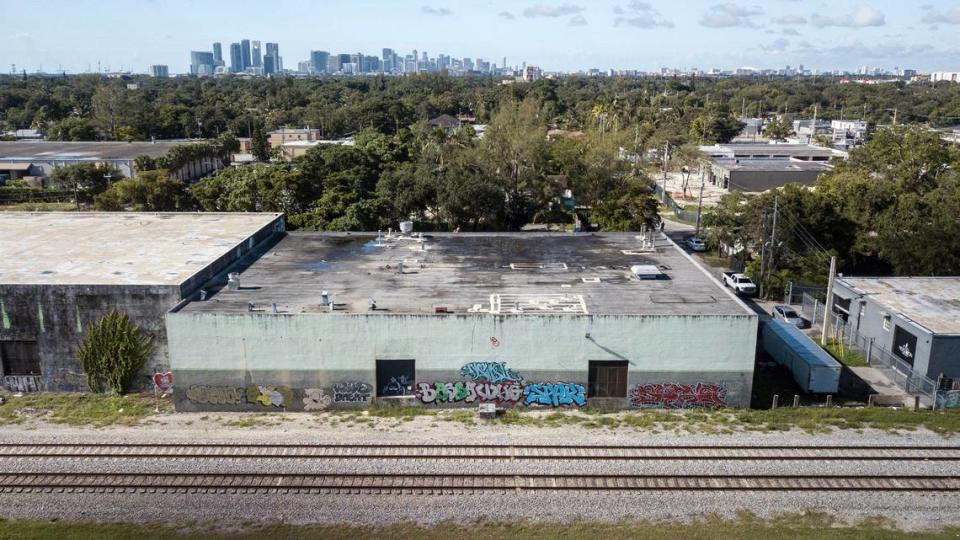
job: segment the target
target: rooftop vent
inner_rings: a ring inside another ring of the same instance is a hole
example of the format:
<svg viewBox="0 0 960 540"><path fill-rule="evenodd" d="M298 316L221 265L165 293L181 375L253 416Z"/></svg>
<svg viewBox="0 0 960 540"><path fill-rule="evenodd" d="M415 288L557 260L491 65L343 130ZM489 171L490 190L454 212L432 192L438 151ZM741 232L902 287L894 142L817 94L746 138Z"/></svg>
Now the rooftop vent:
<svg viewBox="0 0 960 540"><path fill-rule="evenodd" d="M228 280L227 285L229 290L234 291L239 290L240 286L240 274L235 272L228 274Z"/></svg>
<svg viewBox="0 0 960 540"><path fill-rule="evenodd" d="M583 283L601 283L601 279L598 277L586 277L582 278Z"/></svg>
<svg viewBox="0 0 960 540"><path fill-rule="evenodd" d="M412 233L413 229L413 221L404 221L400 223L400 232L403 234L408 234Z"/></svg>
<svg viewBox="0 0 960 540"><path fill-rule="evenodd" d="M567 294L492 294L490 298L490 308L484 308L482 304L476 304L468 311L472 313L515 314L542 314L546 313L557 314L588 314L583 295Z"/></svg>
<svg viewBox="0 0 960 540"><path fill-rule="evenodd" d="M639 279L643 280L648 279L658 279L665 274L655 265L635 265L630 267L631 273Z"/></svg>

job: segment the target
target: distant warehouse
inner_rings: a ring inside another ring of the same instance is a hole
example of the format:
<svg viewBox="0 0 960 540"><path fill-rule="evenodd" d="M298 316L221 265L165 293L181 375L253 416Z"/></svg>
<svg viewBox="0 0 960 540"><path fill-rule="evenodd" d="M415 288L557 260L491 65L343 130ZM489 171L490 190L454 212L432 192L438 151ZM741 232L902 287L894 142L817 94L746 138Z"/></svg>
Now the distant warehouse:
<svg viewBox="0 0 960 540"><path fill-rule="evenodd" d="M758 322L756 315L664 236L645 243L632 234L409 234L291 233L206 299L187 302L167 315L169 351L176 382L174 393L177 410L317 410L358 407L384 402L436 407L475 406L482 403L526 407L577 407L589 404L621 408L746 407L750 405Z"/></svg>
<svg viewBox="0 0 960 540"><path fill-rule="evenodd" d="M156 351L144 371L168 370L164 314L184 299L198 294L204 284L229 268L248 253L274 240L283 232L283 217L278 214L214 214L192 213L162 214L122 213L30 213L0 212L0 335L0 388L15 391L86 391L87 380L75 353L91 325L114 308L127 315L153 339Z"/></svg>
<svg viewBox="0 0 960 540"><path fill-rule="evenodd" d="M820 175L832 170L830 159L846 157L845 152L804 144L777 144L736 143L700 147L700 152L709 159L706 181L721 188L732 191L749 192L762 192L793 183L810 186L814 185Z"/></svg>
<svg viewBox="0 0 960 540"><path fill-rule="evenodd" d="M18 141L14 142L0 142L0 176L11 179L24 178L38 179L38 184L51 175L57 167L84 163L109 165L117 169L126 177L133 177L136 172L135 161L140 156L147 156L154 159L167 155L174 147L194 144L198 141L117 142L65 142L43 141ZM220 160L212 156L202 156L198 155L169 172L182 181L191 181L202 177L222 167Z"/></svg>

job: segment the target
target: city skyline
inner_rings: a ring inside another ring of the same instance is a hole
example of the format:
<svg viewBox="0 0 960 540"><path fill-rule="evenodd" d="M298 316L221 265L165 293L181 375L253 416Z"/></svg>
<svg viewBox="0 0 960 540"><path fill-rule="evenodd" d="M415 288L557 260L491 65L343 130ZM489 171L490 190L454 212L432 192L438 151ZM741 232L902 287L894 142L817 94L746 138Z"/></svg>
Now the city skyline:
<svg viewBox="0 0 960 540"><path fill-rule="evenodd" d="M591 2L429 2L360 0L347 6L331 2L300 3L280 1L268 7L252 1L189 3L179 0L149 0L136 5L109 0L96 3L53 1L44 12L11 0L0 0L3 11L22 23L0 54L2 65L28 70L83 72L100 66L147 73L152 65L169 65L171 73L188 73L189 51L209 51L214 42L223 43L223 58L229 65L229 46L239 38L280 44L287 69L309 59L310 51L358 51L375 56L386 46L404 54L413 50L441 51L455 57L480 57L499 64L505 56L509 65L536 64L548 71L629 70L653 71L661 67L712 69L746 67L768 68L803 64L812 70L855 70L864 65L892 68L897 66L929 71L955 70L960 48L960 3L934 0L921 6L902 5L890 0L866 2L843 0L831 3L778 0L762 4L697 0L681 3L630 0ZM43 18L50 10L62 15L52 20ZM321 13L320 23L306 22L316 20L305 15Z"/></svg>

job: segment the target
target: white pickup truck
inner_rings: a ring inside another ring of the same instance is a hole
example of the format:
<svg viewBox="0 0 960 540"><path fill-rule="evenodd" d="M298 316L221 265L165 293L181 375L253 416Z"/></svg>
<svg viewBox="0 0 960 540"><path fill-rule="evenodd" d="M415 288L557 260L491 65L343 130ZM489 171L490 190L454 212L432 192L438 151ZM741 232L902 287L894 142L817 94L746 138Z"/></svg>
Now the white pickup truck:
<svg viewBox="0 0 960 540"><path fill-rule="evenodd" d="M724 272L723 275L723 279L725 286L733 289L738 295L754 295L757 291L757 286L751 279L742 273Z"/></svg>

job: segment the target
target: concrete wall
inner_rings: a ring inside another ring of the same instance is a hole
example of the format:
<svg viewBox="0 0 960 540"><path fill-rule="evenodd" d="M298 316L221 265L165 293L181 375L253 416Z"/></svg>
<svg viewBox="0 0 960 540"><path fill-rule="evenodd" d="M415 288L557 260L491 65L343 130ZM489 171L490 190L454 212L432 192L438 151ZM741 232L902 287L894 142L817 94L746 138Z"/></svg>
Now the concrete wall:
<svg viewBox="0 0 960 540"><path fill-rule="evenodd" d="M756 171L737 170L728 172L729 185L727 186L730 191L761 192L793 183L811 186L815 184L818 177L821 173L820 171Z"/></svg>
<svg viewBox="0 0 960 540"><path fill-rule="evenodd" d="M88 389L85 375L75 355L79 345L90 326L114 308L126 314L149 335L154 337L155 352L143 372L152 373L154 368L165 369L167 365L166 332L163 315L180 300L179 287L145 286L80 286L0 285L0 340L36 341L41 364L41 390L56 391L84 391ZM145 379L138 382L146 384Z"/></svg>
<svg viewBox="0 0 960 540"><path fill-rule="evenodd" d="M204 313L187 310L166 315L171 363L175 377L175 401L178 410L271 410L281 407L292 410L366 406L376 394L376 359L415 359L417 380L408 382L425 396L436 390L436 383L464 386L471 378L461 374L461 368L469 362L501 362L523 378L523 393L541 390L537 383L566 383L586 387L590 360L628 360L628 399L617 400L620 407L630 406L630 395L640 384L689 386L642 386L644 406L693 406L701 404L749 407L757 336L757 316L543 316L328 314ZM476 406L474 399L433 400L431 406ZM347 397L357 401L337 400L345 391L343 383L354 383L361 390ZM524 403L524 398L499 401Z"/></svg>
<svg viewBox="0 0 960 540"><path fill-rule="evenodd" d="M960 379L960 335L938 335L933 338L928 371L929 377L935 380L941 374L948 378L955 379Z"/></svg>

